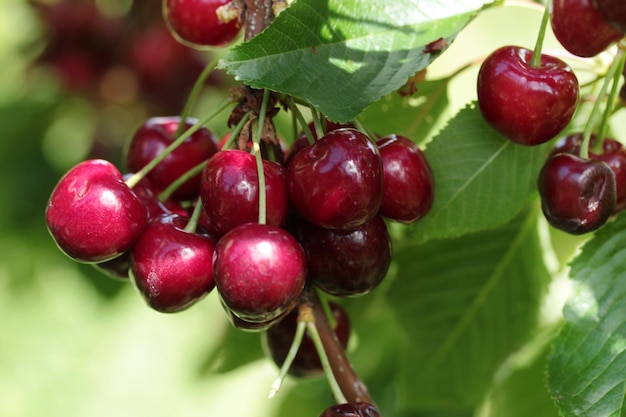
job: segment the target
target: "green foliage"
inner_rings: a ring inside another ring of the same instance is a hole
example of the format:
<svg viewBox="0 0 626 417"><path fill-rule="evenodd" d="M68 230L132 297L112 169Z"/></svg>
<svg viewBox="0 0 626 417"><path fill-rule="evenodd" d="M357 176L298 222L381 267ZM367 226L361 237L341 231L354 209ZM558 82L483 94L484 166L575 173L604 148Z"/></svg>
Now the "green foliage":
<svg viewBox="0 0 626 417"><path fill-rule="evenodd" d="M626 411L626 278L626 215L620 215L616 220L599 231L595 237L584 246L581 253L572 263L570 275L572 280L572 292L564 309L565 324L554 343L554 351L550 358L548 371L550 389L562 414L568 417L623 416Z"/></svg>
<svg viewBox="0 0 626 417"><path fill-rule="evenodd" d="M385 2L373 0L297 0L276 19L264 32L245 43L234 48L222 59L221 66L238 79L255 88L267 88L305 100L334 121L345 122L353 119L370 104L401 87L409 77L430 64L443 50L433 53L424 50L428 44L441 38L450 44L476 11L493 0L449 0L445 2L438 0L404 0Z"/></svg>

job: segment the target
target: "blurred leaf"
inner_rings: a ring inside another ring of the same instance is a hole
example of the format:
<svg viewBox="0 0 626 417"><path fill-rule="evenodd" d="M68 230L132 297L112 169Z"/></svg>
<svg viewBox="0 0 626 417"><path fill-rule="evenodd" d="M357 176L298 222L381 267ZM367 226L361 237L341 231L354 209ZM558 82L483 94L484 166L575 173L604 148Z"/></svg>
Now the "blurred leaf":
<svg viewBox="0 0 626 417"><path fill-rule="evenodd" d="M445 39L444 45L449 45L478 9L493 0L398 0L387 2L372 0L297 0L277 17L273 24L259 35L231 50L223 59L221 66L238 79L255 88L266 88L291 95L308 102L332 120L342 122L351 120L370 104L404 85L408 78L431 63L446 47L433 53L425 52L428 44L441 38Z"/></svg>
<svg viewBox="0 0 626 417"><path fill-rule="evenodd" d="M410 228L410 234L418 241L455 237L496 227L508 223L517 215L536 191L536 178L545 160L550 143L541 146L529 147L515 144L501 136L485 123L478 109L473 105L460 111L426 148L425 153L433 171L435 186L435 199L430 213Z"/></svg>
<svg viewBox="0 0 626 417"><path fill-rule="evenodd" d="M548 369L549 387L563 416L587 416L592 417L625 416L626 409L626 215L622 214L613 223L609 223L599 230L593 239L586 243L581 252L572 263L570 274L573 286L571 295L564 308L565 323L554 343L554 351L550 359Z"/></svg>
<svg viewBox="0 0 626 417"><path fill-rule="evenodd" d="M408 348L398 357L400 401L404 407L413 410L436 409L459 409L473 407L481 402L488 390L494 374L509 354L520 346L536 323L538 308L549 276L543 262L537 227L537 214L535 209L504 227L455 239L433 241L423 245L411 244L398 248L395 255L398 271L388 294L390 304L394 306L398 319L406 334Z"/></svg>
<svg viewBox="0 0 626 417"><path fill-rule="evenodd" d="M436 80L420 82L417 86L418 90L413 96L404 97L397 93L390 94L370 106L358 117L365 122L369 130L381 135L396 134L405 136L420 144L425 139L448 106L448 99L447 90L449 78Z"/></svg>
<svg viewBox="0 0 626 417"><path fill-rule="evenodd" d="M209 354L199 371L204 374L217 373L226 373L265 357L262 347L260 333L244 331L237 329L228 322L226 329L221 338L221 343L216 345L216 349Z"/></svg>

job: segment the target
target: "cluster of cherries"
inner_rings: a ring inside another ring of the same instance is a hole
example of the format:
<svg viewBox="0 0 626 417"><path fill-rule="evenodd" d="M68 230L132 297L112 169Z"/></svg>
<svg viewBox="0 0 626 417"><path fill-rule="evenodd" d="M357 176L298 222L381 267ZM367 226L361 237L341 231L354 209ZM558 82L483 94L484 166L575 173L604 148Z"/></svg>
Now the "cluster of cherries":
<svg viewBox="0 0 626 417"><path fill-rule="evenodd" d="M67 172L54 188L46 210L47 227L60 249L75 261L92 264L118 278L130 279L149 306L160 312L178 312L190 307L216 288L228 316L238 329L264 331L271 356L281 366L294 336L300 298L305 286L315 287L335 297L359 296L373 290L384 278L391 262L392 246L384 218L410 224L426 215L433 202L433 176L427 161L418 146L406 137L392 135L374 140L351 124L322 123L319 138L312 123L285 152L270 152L274 157L261 159L251 142L219 139L191 118L183 121L178 117L150 118L136 130L126 150L126 175L108 161L97 159L83 161ZM289 372L297 377L321 373L319 354L306 336ZM332 304L334 331L345 348L350 329L346 313L339 304ZM223 144L239 143L237 150ZM334 416L352 415L338 411Z"/></svg>
<svg viewBox="0 0 626 417"><path fill-rule="evenodd" d="M479 108L486 121L495 129L513 142L528 146L540 145L556 137L566 129L576 111L579 100L579 82L572 69L561 59L545 54L534 56L535 52L519 46L505 46L491 53L483 63L479 72L477 88ZM582 234L598 229L614 214L626 207L626 151L620 142L609 138L599 138L597 145L593 134L574 133L561 140L550 154L539 175L538 188L542 203L542 209L548 222L556 228L572 234ZM626 3L621 0L552 0L548 15L555 37L568 52L581 57L593 57L623 39L626 33Z"/></svg>

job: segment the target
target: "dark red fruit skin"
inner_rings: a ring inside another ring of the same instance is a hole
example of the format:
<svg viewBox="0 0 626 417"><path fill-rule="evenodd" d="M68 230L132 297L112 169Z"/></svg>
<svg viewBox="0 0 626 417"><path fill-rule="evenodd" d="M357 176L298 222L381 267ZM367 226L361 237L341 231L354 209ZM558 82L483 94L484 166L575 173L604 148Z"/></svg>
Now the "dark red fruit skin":
<svg viewBox="0 0 626 417"><path fill-rule="evenodd" d="M285 164L288 165L295 154L302 150L310 145L306 134L303 130L297 137L294 142L289 148L287 153L285 157ZM324 119L325 127L325 131L328 133L343 128L355 128L354 124L350 123L339 123L333 122L327 119ZM318 136L315 127L314 122L309 122L308 127L311 132L314 141L318 141Z"/></svg>
<svg viewBox="0 0 626 417"><path fill-rule="evenodd" d="M127 281L130 277L129 273L130 267L130 250L112 259L104 262L96 263L92 264L95 268L107 276L114 279L118 280Z"/></svg>
<svg viewBox="0 0 626 417"><path fill-rule="evenodd" d="M376 142L382 159L384 176L383 185L383 196L380 208L380 214L390 219L404 223L412 223L424 217L431 209L434 198L434 177L429 164L424 154L415 143L405 137L397 135L390 135L380 139Z"/></svg>
<svg viewBox="0 0 626 417"><path fill-rule="evenodd" d="M377 148L366 135L354 129L346 128L332 131L312 145L306 148L295 155L288 167L288 181L289 193L292 203L301 215L313 223L326 228L347 230L354 229L368 221L376 215L380 207L383 189L383 176L382 161Z"/></svg>
<svg viewBox="0 0 626 417"><path fill-rule="evenodd" d="M276 317L266 321L260 322L253 322L247 321L239 317L232 313L228 307L224 305L223 300L222 302L223 306L231 323L236 329L248 332L257 333L267 330L280 321L293 310L286 310L281 314Z"/></svg>
<svg viewBox="0 0 626 417"><path fill-rule="evenodd" d="M130 264L133 280L137 288L149 306L158 311L166 313L178 312L187 309L208 294L215 287L213 265L215 243L209 236L183 230L190 219L173 213L152 219L131 251Z"/></svg>
<svg viewBox="0 0 626 417"><path fill-rule="evenodd" d="M74 260L87 263L103 262L119 256L131 247L141 234L147 222L147 211L140 200L123 181L120 171L113 164L104 160L95 159L81 162L66 173L56 185L49 199L45 214L48 230L61 250Z"/></svg>
<svg viewBox="0 0 626 417"><path fill-rule="evenodd" d="M488 56L481 66L478 76L477 90L479 108L486 122L503 135L515 143L530 146L542 144L558 135L567 125L573 116L578 102L579 86L576 76L569 66L559 59L548 55L541 55L541 68L532 68L530 64L533 52L525 48L514 46L506 46L498 49Z"/></svg>
<svg viewBox="0 0 626 417"><path fill-rule="evenodd" d="M590 139L590 143L589 158L605 162L611 169L615 175L616 183L616 205L614 211L616 213L626 209L626 148L617 140L610 138L605 138L602 143L602 148L601 153L592 152L591 148L595 145L596 138L593 134ZM567 136L558 141L549 155L553 155L564 152L576 155L580 155L580 150L583 138L583 134L578 133Z"/></svg>
<svg viewBox="0 0 626 417"><path fill-rule="evenodd" d="M575 235L587 233L597 229L605 223L611 215L615 207L616 191L615 177L609 166L601 161L584 159L568 153L561 153L551 157L544 165L539 175L537 183L542 205L543 212L548 222L557 229Z"/></svg>
<svg viewBox="0 0 626 417"><path fill-rule="evenodd" d="M226 23L219 20L216 11L220 6L228 4L231 0L165 0L163 12L165 20L176 38L182 43L191 46L223 46L233 41L240 32L241 23L236 19Z"/></svg>
<svg viewBox="0 0 626 417"><path fill-rule="evenodd" d="M347 403L335 405L328 408L322 412L319 417L380 417L380 414L374 406L368 403L362 402L358 402L354 404L347 404Z"/></svg>
<svg viewBox="0 0 626 417"><path fill-rule="evenodd" d="M379 215L352 231L347 231L327 229L307 222L301 222L297 235L307 255L309 272L308 279L325 292L329 294L342 297L364 295L380 284L386 275L391 262L392 254L392 246L386 225Z"/></svg>
<svg viewBox="0 0 626 417"><path fill-rule="evenodd" d="M264 344L267 352L277 366L281 367L285 361L295 335L298 322L298 310L296 307L284 318L270 327L264 334ZM298 377L312 377L324 374L321 362L313 341L308 332L305 332L300 346L292 364L288 371L290 375ZM329 305L335 324L333 329L338 341L345 350L348 343L351 329L350 323L347 312L342 306L331 301Z"/></svg>
<svg viewBox="0 0 626 417"><path fill-rule="evenodd" d="M214 266L216 285L222 301L228 310L244 321L255 323L268 322L294 307L298 300L306 279L306 256L300 244L286 231L278 227L255 223L248 223L236 227L220 238L216 246Z"/></svg>
<svg viewBox="0 0 626 417"><path fill-rule="evenodd" d="M565 49L575 55L583 57L592 57L604 51L612 44L620 40L624 35L609 25L603 14L594 7L591 0L552 0L551 25L556 38Z"/></svg>
<svg viewBox="0 0 626 417"><path fill-rule="evenodd" d="M237 226L246 223L258 221L259 211L259 194L258 177L255 158L252 154L239 150L224 150L217 153L207 164L202 172L200 193L203 207L209 222L218 234L222 235ZM290 204L287 189L286 169L280 165L271 161L263 160L266 190L266 221L268 225L281 226L285 224L290 210Z"/></svg>
<svg viewBox="0 0 626 417"><path fill-rule="evenodd" d="M596 8L601 11L609 23L618 30L625 34L626 34L626 3L622 0L593 0L593 3Z"/></svg>
<svg viewBox="0 0 626 417"><path fill-rule="evenodd" d="M203 127L195 132L151 171L146 177L159 189L163 190L178 178L192 168L213 156L217 151L217 138L207 129ZM126 154L126 161L127 169L132 172L137 172L165 150L176 139L174 135L180 122L180 118L176 116L170 117L158 117L150 118L136 130L129 144ZM200 175L198 174L187 181L178 188L173 195L176 200L190 200L195 198L199 195ZM198 121L189 117L186 122L186 130Z"/></svg>

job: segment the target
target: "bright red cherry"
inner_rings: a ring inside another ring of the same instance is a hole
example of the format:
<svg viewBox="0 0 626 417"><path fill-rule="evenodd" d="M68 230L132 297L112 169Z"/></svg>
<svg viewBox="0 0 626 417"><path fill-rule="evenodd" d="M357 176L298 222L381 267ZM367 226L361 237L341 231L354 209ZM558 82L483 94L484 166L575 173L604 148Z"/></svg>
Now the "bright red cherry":
<svg viewBox="0 0 626 417"><path fill-rule="evenodd" d="M384 179L383 184L383 196L380 208L380 214L390 219L404 223L413 223L426 215L432 206L434 195L434 180L431 168L424 154L415 143L405 137L397 135L392 135L379 139L377 143L383 164Z"/></svg>
<svg viewBox="0 0 626 417"><path fill-rule="evenodd" d="M221 235L241 224L258 221L259 211L259 195L258 176L255 157L250 153L239 150L222 150L209 160L202 173L201 180L201 197L204 210L208 221L212 226L212 230L216 231ZM286 170L280 165L271 161L263 160L266 190L266 209L267 225L282 226L286 222L290 207L287 189Z"/></svg>
<svg viewBox="0 0 626 417"><path fill-rule="evenodd" d="M566 127L575 112L578 101L579 88L576 76L569 66L559 59L548 55L541 55L541 67L534 67L530 65L533 52L525 48L513 46L506 46L498 49L488 56L480 68L477 86L479 108L485 120L496 130L514 142L529 146L538 145L552 139Z"/></svg>
<svg viewBox="0 0 626 417"><path fill-rule="evenodd" d="M304 218L320 226L333 229L354 229L372 219L377 213L380 207L383 189L383 176L382 161L377 147L366 135L355 129L346 128L332 131L310 146L297 153L292 159L288 168L288 180L289 192L293 205Z"/></svg>
<svg viewBox="0 0 626 417"><path fill-rule="evenodd" d="M156 187L163 190L182 175L202 162L207 160L217 152L217 140L209 130L203 127L195 132L153 169L147 176ZM148 119L134 134L129 145L126 157L127 169L132 172L137 172L165 150L170 144L176 140L174 136L178 128L180 117L157 117ZM200 173L187 181L179 187L173 195L176 199L183 200L195 199L199 195ZM186 122L186 130L198 121L189 117Z"/></svg>
<svg viewBox="0 0 626 417"><path fill-rule="evenodd" d="M120 255L129 249L142 233L147 221L147 211L141 201L124 182L121 173L114 165L107 161L95 159L82 162L71 169L61 178L54 189L48 202L45 215L48 229L60 249L75 261L92 263L107 261Z"/></svg>
<svg viewBox="0 0 626 417"><path fill-rule="evenodd" d="M551 157L545 164L540 172L538 179L538 188L541 199L543 213L550 224L556 228L571 234L583 234L597 229L607 222L615 207L616 191L615 176L607 164L598 160L584 159L568 153L561 153Z"/></svg>
<svg viewBox="0 0 626 417"><path fill-rule="evenodd" d="M219 240L216 247L215 268L215 282L222 301L226 308L244 321L256 323L268 322L294 307L298 300L306 279L306 256L300 244L284 229L264 224L246 223L231 230Z"/></svg>
<svg viewBox="0 0 626 417"><path fill-rule="evenodd" d="M556 38L566 50L575 55L583 57L591 57L597 55L606 49L612 44L620 40L624 35L609 25L602 13L594 7L591 0L552 0L551 25Z"/></svg>
<svg viewBox="0 0 626 417"><path fill-rule="evenodd" d="M134 281L139 291L149 306L160 312L170 313L185 310L208 294L215 287L213 267L213 260L215 243L209 236L184 230L189 219L174 213L153 219L148 225L131 251L130 265Z"/></svg>
<svg viewBox="0 0 626 417"><path fill-rule="evenodd" d="M237 18L226 23L219 19L216 11L221 6L228 4L231 0L163 0L163 9L164 17L175 37L183 43L192 46L223 46L233 41L240 32L241 24Z"/></svg>

